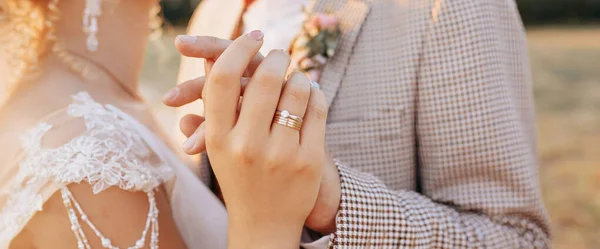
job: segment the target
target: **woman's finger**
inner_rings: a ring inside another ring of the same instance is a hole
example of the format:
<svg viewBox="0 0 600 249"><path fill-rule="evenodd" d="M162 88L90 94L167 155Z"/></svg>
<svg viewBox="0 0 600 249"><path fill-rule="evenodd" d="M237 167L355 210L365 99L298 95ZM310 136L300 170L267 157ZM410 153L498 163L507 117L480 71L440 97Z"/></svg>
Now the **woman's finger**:
<svg viewBox="0 0 600 249"><path fill-rule="evenodd" d="M241 79L247 67L254 55L256 55L262 45L264 34L260 31L253 31L236 39L221 55L214 65L204 87L202 96L204 101L205 107L206 127L208 134L218 137L228 134L233 127L237 118L237 108L241 92Z"/></svg>
<svg viewBox="0 0 600 249"><path fill-rule="evenodd" d="M285 80L285 75L290 62L290 58L288 53L280 50L272 50L258 67L246 88L244 97L242 101L238 124L243 131L261 131L268 135L270 129L273 116L280 97L282 87Z"/></svg>
<svg viewBox="0 0 600 249"><path fill-rule="evenodd" d="M301 131L300 140L301 146L308 150L316 152L322 152L325 148L313 148L318 144L324 144L325 140L326 126L328 108L324 93L316 87L311 87L311 92L306 113L304 118L304 122Z"/></svg>
<svg viewBox="0 0 600 249"><path fill-rule="evenodd" d="M180 35L175 40L175 45L178 51L184 56L198 58L203 58L212 62L216 61L232 42L231 40L222 39L210 36L194 36ZM260 53L256 53L252 58L248 66L248 71L253 73L264 58ZM207 75L210 71L210 67L206 70Z"/></svg>
<svg viewBox="0 0 600 249"><path fill-rule="evenodd" d="M179 107L188 104L202 98L202 94L203 88L205 84L206 77L202 76L191 80L189 80L176 86L165 94L162 99L164 104L168 106L175 107ZM242 91L242 95L250 79L245 77L241 79Z"/></svg>
<svg viewBox="0 0 600 249"><path fill-rule="evenodd" d="M204 121L204 118L198 115L192 114L187 114L180 119L179 126L181 131L186 137L190 137L198 128Z"/></svg>
<svg viewBox="0 0 600 249"><path fill-rule="evenodd" d="M277 111L282 112L288 112L282 115L290 115L287 119L293 120L295 117L304 118L311 92L310 87L310 81L305 74L298 72L293 72L289 77L284 87L277 107ZM299 131L281 124L272 123L271 133L275 140L275 144L289 144L293 141L297 141L296 146L299 142Z"/></svg>

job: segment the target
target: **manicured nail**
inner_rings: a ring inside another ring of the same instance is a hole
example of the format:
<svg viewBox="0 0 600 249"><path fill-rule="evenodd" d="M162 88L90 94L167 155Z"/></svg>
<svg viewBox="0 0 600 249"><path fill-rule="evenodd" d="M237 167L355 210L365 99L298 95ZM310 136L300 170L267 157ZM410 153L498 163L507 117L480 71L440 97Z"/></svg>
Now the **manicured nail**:
<svg viewBox="0 0 600 249"><path fill-rule="evenodd" d="M320 87L319 83L318 83L315 81L311 81L311 87L318 89L320 89Z"/></svg>
<svg viewBox="0 0 600 249"><path fill-rule="evenodd" d="M182 35L178 35L176 39L183 43L191 44L196 42L197 41L197 37L196 36Z"/></svg>
<svg viewBox="0 0 600 249"><path fill-rule="evenodd" d="M197 138L197 134L195 133L187 139L184 143L183 145L183 149L187 152L191 151L195 146Z"/></svg>
<svg viewBox="0 0 600 249"><path fill-rule="evenodd" d="M167 92L167 93L163 95L162 99L164 100L162 101L173 101L179 95L180 91L178 87L175 87Z"/></svg>
<svg viewBox="0 0 600 249"><path fill-rule="evenodd" d="M257 41L261 41L264 37L264 33L262 31L258 30L253 30L255 31L252 31L247 34L248 36L249 37Z"/></svg>

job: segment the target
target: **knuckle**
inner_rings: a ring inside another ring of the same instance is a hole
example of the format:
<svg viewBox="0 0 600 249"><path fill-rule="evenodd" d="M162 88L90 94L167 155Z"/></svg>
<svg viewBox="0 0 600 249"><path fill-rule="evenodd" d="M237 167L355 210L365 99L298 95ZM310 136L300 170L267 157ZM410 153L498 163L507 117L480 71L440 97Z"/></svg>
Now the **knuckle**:
<svg viewBox="0 0 600 249"><path fill-rule="evenodd" d="M267 164L273 167L276 167L282 164L286 161L286 157L284 153L278 151L272 150L271 149L272 152L268 154L267 159L266 157Z"/></svg>
<svg viewBox="0 0 600 249"><path fill-rule="evenodd" d="M267 168L274 169L281 167L288 167L288 165L292 164L294 160L289 160L294 157L292 156L290 150L286 149L285 148L280 146L269 150L269 151L266 157L266 164Z"/></svg>
<svg viewBox="0 0 600 249"><path fill-rule="evenodd" d="M314 116L315 119L320 120L326 120L328 115L328 109L323 106L316 106L312 105L308 107L309 113Z"/></svg>
<svg viewBox="0 0 600 249"><path fill-rule="evenodd" d="M232 70L226 67L222 68L214 68L209 77L211 83L218 85L224 85L228 84L231 79L233 74Z"/></svg>
<svg viewBox="0 0 600 249"><path fill-rule="evenodd" d="M217 48L219 43L219 39L217 37L211 36L205 36L204 38L205 40L206 38L205 43L208 47L213 49Z"/></svg>
<svg viewBox="0 0 600 249"><path fill-rule="evenodd" d="M215 56L215 52L217 47L218 47L218 38L211 36L197 36L197 38L190 49L195 53L202 58L210 58Z"/></svg>
<svg viewBox="0 0 600 249"><path fill-rule="evenodd" d="M298 157L300 158L296 159L296 164L298 169L303 169L310 168L313 163L312 160L309 160L308 157Z"/></svg>
<svg viewBox="0 0 600 249"><path fill-rule="evenodd" d="M274 153L270 153L272 154L267 155L265 159L265 162L264 167L269 170L275 170L280 167L282 160L280 156Z"/></svg>
<svg viewBox="0 0 600 249"><path fill-rule="evenodd" d="M318 170L320 164L320 160L316 159L315 157L311 155L312 156L298 157L294 165L294 170L299 173L310 175L314 175Z"/></svg>
<svg viewBox="0 0 600 249"><path fill-rule="evenodd" d="M260 81L259 82L263 87L267 87L268 88L282 85L284 81L283 78L282 74L275 68L271 67L266 68L261 72L259 77Z"/></svg>
<svg viewBox="0 0 600 249"><path fill-rule="evenodd" d="M286 89L284 97L290 98L292 101L299 102L306 104L306 102L310 96L310 92L297 84L291 84L286 87L291 89Z"/></svg>
<svg viewBox="0 0 600 249"><path fill-rule="evenodd" d="M253 147L247 142L237 142L235 143L234 143L231 149L231 155L243 164L252 164L257 160L258 156L255 151Z"/></svg>

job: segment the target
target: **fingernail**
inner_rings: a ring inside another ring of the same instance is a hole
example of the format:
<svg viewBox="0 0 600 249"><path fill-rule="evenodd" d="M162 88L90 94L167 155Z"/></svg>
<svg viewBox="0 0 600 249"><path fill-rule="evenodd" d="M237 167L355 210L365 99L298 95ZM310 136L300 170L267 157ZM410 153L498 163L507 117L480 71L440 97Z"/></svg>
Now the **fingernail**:
<svg viewBox="0 0 600 249"><path fill-rule="evenodd" d="M318 83L315 81L311 81L311 87L318 89L320 89L320 87L319 83Z"/></svg>
<svg viewBox="0 0 600 249"><path fill-rule="evenodd" d="M197 37L196 36L182 35L178 35L176 39L183 43L189 43L187 44L194 43L197 41Z"/></svg>
<svg viewBox="0 0 600 249"><path fill-rule="evenodd" d="M167 92L167 93L163 95L163 101L171 101L173 100L179 95L180 91L178 87L175 87Z"/></svg>
<svg viewBox="0 0 600 249"><path fill-rule="evenodd" d="M252 31L247 34L248 36L249 37L257 41L261 41L263 39L264 35L265 34L261 31L259 30L256 30Z"/></svg>
<svg viewBox="0 0 600 249"><path fill-rule="evenodd" d="M195 133L187 139L184 143L183 145L183 149L187 152L191 151L194 147L196 143L197 138L196 140L197 134Z"/></svg>

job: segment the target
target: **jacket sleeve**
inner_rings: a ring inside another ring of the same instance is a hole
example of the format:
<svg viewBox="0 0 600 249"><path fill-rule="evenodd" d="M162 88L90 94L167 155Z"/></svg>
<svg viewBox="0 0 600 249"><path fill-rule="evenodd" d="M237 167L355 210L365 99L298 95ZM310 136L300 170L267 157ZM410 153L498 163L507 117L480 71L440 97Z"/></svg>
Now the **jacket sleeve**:
<svg viewBox="0 0 600 249"><path fill-rule="evenodd" d="M421 191L392 191L373 176L353 170L338 162L341 179L342 198L337 218L337 230L330 238L330 248L541 248L549 248L549 230L546 214L542 203L538 176L532 94L527 56L525 35L515 3L511 0L436 0L434 5L431 22L425 38L418 75L416 121L419 179Z"/></svg>

